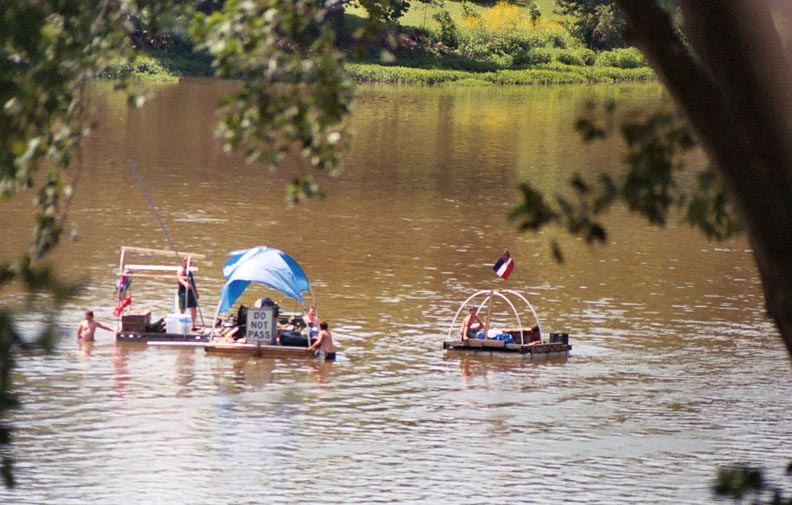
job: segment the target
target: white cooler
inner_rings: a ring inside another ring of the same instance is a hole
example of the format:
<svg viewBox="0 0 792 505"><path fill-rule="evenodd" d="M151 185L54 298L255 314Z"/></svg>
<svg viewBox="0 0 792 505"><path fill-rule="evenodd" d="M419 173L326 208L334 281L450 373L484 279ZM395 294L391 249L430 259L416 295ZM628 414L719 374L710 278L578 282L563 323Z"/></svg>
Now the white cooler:
<svg viewBox="0 0 792 505"><path fill-rule="evenodd" d="M192 321L190 315L177 313L175 314L168 314L166 317L166 334L187 334L190 330Z"/></svg>

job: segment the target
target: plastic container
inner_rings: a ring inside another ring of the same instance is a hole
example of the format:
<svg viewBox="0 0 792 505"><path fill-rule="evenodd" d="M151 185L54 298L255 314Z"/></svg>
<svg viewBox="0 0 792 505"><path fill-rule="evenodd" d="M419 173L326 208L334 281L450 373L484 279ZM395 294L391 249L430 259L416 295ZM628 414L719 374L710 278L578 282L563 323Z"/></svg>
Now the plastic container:
<svg viewBox="0 0 792 505"><path fill-rule="evenodd" d="M168 314L166 317L166 334L187 334L190 330L192 321L190 316L186 314Z"/></svg>

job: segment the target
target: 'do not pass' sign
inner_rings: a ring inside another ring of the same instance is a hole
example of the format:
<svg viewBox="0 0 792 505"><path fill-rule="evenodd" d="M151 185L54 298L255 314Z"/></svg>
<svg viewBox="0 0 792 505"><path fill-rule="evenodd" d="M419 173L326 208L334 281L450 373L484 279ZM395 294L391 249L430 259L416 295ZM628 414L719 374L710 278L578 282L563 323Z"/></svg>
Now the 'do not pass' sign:
<svg viewBox="0 0 792 505"><path fill-rule="evenodd" d="M247 315L247 340L250 342L258 342L275 343L276 332L274 307L264 307L262 308L249 308Z"/></svg>

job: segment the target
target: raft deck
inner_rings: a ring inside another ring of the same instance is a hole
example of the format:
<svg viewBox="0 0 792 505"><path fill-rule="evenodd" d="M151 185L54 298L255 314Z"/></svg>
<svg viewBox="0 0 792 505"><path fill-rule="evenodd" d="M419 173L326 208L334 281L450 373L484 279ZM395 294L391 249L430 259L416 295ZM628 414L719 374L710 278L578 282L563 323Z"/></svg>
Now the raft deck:
<svg viewBox="0 0 792 505"><path fill-rule="evenodd" d="M443 348L447 350L474 352L492 352L515 353L536 357L562 354L566 354L572 349L571 345L561 342L528 344L524 345L518 344L510 344L503 341L495 340L485 340L472 339L463 341L459 340L447 341L443 342Z"/></svg>
<svg viewBox="0 0 792 505"><path fill-rule="evenodd" d="M248 355L256 357L287 357L311 359L314 355L314 350L308 351L307 347L302 347L253 343L242 343L214 342L208 344L204 347L206 353L232 355Z"/></svg>
<svg viewBox="0 0 792 505"><path fill-rule="evenodd" d="M157 332L132 332L123 330L116 333L116 341L141 342L209 342L209 332L197 331L191 331L186 334L173 334Z"/></svg>

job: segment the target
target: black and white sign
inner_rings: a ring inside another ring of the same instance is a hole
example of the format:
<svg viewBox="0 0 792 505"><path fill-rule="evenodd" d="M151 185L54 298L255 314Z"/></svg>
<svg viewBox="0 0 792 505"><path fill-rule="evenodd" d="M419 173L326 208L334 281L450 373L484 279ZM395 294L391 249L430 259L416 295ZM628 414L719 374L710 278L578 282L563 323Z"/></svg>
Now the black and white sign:
<svg viewBox="0 0 792 505"><path fill-rule="evenodd" d="M271 344L276 344L276 338L275 307L264 307L262 308L249 308L247 315L247 338L248 342L259 342Z"/></svg>

